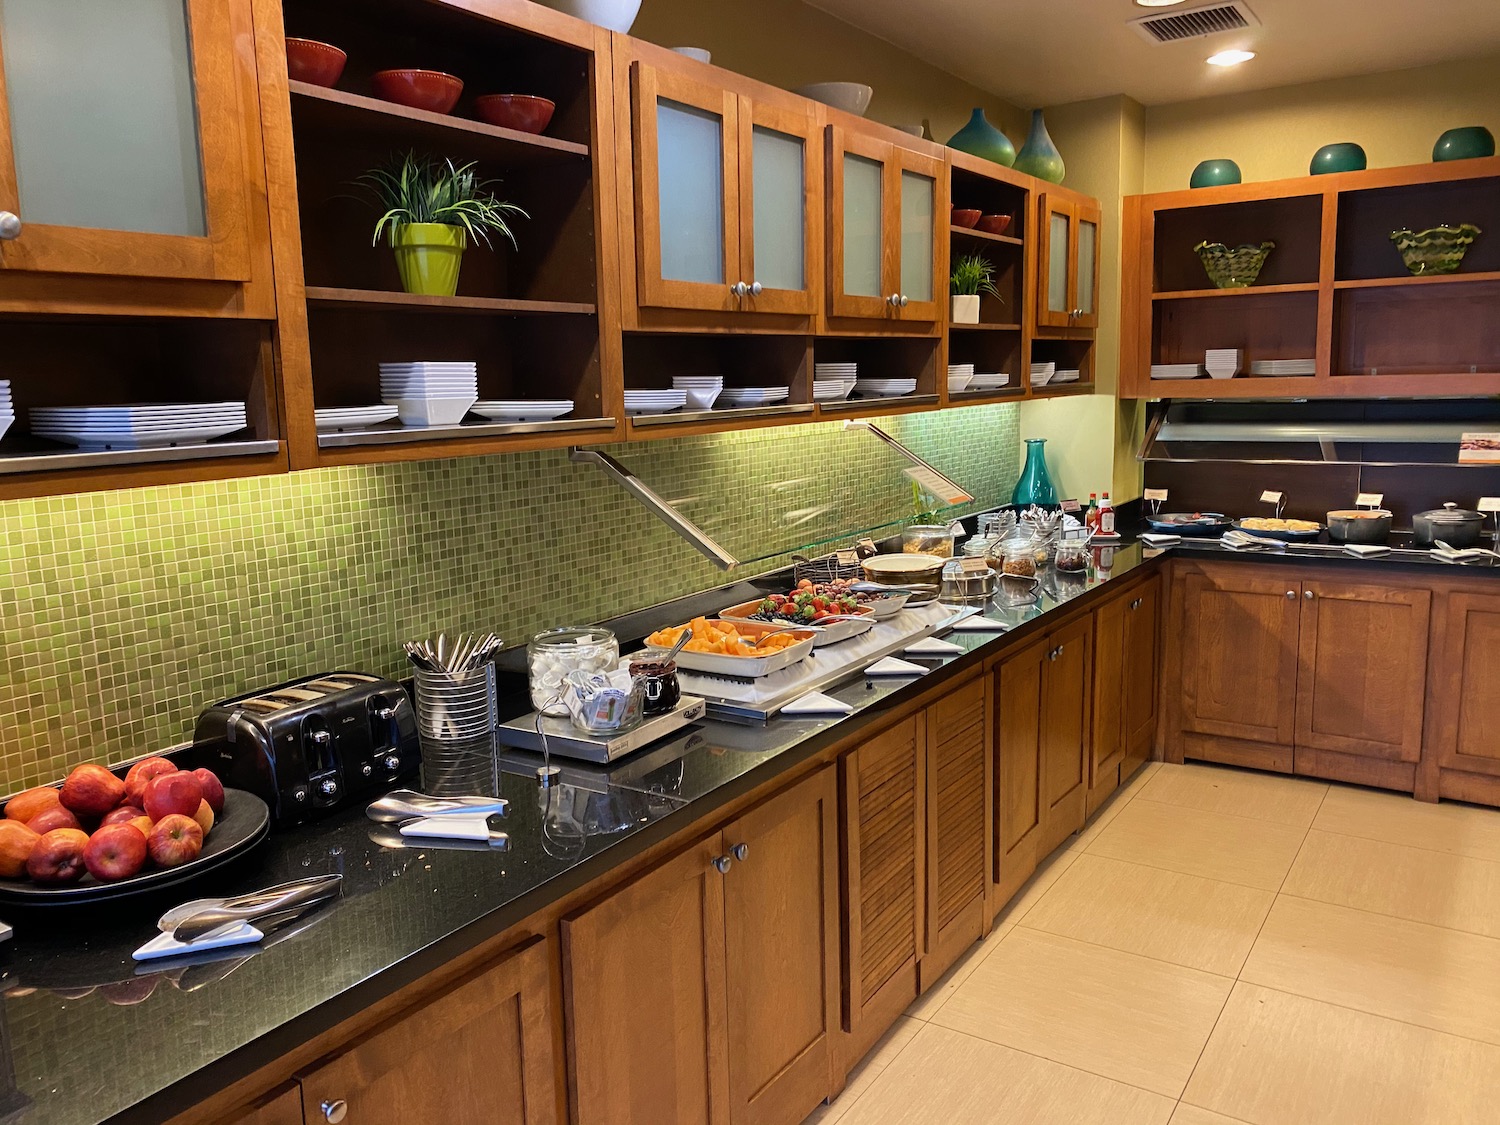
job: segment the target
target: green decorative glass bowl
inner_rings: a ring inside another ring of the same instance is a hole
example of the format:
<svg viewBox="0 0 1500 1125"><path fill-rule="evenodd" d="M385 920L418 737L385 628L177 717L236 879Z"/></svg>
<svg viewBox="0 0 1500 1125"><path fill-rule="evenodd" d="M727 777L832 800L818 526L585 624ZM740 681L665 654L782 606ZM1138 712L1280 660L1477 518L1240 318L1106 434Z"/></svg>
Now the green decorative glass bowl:
<svg viewBox="0 0 1500 1125"><path fill-rule="evenodd" d="M1410 273L1415 276L1450 274L1458 270L1468 249L1482 230L1473 224L1463 223L1456 226L1441 226L1418 232L1407 229L1392 232L1390 236Z"/></svg>
<svg viewBox="0 0 1500 1125"><path fill-rule="evenodd" d="M1245 244L1231 248L1222 243L1200 243L1193 248L1202 261L1209 278L1218 289L1247 288L1254 284L1270 253L1275 247L1275 243L1268 241L1260 244Z"/></svg>

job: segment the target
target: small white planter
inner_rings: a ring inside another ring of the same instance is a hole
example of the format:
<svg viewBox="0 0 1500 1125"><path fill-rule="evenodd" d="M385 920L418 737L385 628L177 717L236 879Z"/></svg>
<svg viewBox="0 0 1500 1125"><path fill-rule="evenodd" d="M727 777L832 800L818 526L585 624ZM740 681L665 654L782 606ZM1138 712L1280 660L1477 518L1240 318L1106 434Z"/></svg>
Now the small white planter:
<svg viewBox="0 0 1500 1125"><path fill-rule="evenodd" d="M952 306L951 315L951 322L957 324L975 324L979 323L980 305L981 299L979 295L955 295L951 297Z"/></svg>

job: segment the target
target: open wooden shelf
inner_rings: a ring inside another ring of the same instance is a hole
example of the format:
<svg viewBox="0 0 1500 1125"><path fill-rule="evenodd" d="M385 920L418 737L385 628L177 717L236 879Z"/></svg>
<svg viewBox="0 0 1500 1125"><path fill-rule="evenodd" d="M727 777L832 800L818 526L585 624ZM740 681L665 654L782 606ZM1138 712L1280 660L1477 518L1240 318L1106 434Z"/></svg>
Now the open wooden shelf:
<svg viewBox="0 0 1500 1125"><path fill-rule="evenodd" d="M305 291L309 304L345 308L396 311L434 310L447 313L506 314L524 316L561 314L595 315L598 307L591 303L458 296L452 297L422 295L390 291L349 289L323 286L308 286Z"/></svg>
<svg viewBox="0 0 1500 1125"><path fill-rule="evenodd" d="M1153 293L1151 298L1156 301L1235 297L1243 297L1249 295L1258 295L1315 292L1320 288L1316 282L1291 284L1256 286L1241 288L1211 288Z"/></svg>
<svg viewBox="0 0 1500 1125"><path fill-rule="evenodd" d="M957 393L949 392L947 396L948 403L953 406L965 406L986 405L1020 401L1027 397L1025 387L1012 385L997 391L986 390L977 392L966 391Z"/></svg>
<svg viewBox="0 0 1500 1125"><path fill-rule="evenodd" d="M997 235L975 229L956 226L950 226L950 234L954 236L971 238L988 242L1018 246L1024 246L1024 239L1007 235Z"/></svg>
<svg viewBox="0 0 1500 1125"><path fill-rule="evenodd" d="M949 329L955 331L1002 331L1017 332L1022 329L1022 325L1015 323L987 323L982 322L971 324L949 323Z"/></svg>
<svg viewBox="0 0 1500 1125"><path fill-rule="evenodd" d="M1480 272L1425 275L1407 275L1379 278L1352 279L1335 281L1334 286L1336 290L1453 284L1500 281L1500 271L1484 271Z"/></svg>

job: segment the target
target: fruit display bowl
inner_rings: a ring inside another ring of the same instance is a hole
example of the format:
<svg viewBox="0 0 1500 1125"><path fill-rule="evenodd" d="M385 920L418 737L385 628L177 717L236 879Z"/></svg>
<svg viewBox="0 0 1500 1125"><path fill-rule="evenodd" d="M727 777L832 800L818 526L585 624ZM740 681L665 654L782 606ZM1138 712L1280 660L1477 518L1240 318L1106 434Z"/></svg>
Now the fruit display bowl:
<svg viewBox="0 0 1500 1125"><path fill-rule="evenodd" d="M347 58L346 52L335 46L320 41L287 37L286 42L288 73L290 79L322 87L333 87L342 75Z"/></svg>
<svg viewBox="0 0 1500 1125"><path fill-rule="evenodd" d="M393 69L376 72L371 79L378 96L385 100L411 108L445 114L451 111L456 104L464 86L459 78L442 72L416 69Z"/></svg>
<svg viewBox="0 0 1500 1125"><path fill-rule="evenodd" d="M966 209L954 208L951 213L951 225L958 228L973 229L983 216L979 209Z"/></svg>
<svg viewBox="0 0 1500 1125"><path fill-rule="evenodd" d="M1415 276L1449 274L1458 270L1468 249L1482 230L1473 224L1463 223L1456 226L1439 226L1419 232L1404 229L1392 232L1390 237L1410 273Z"/></svg>
<svg viewBox="0 0 1500 1125"><path fill-rule="evenodd" d="M80 882L65 885L42 885L19 879L0 879L0 904L23 906L45 906L89 903L153 892L191 881L217 870L250 850L266 838L270 829L270 812L265 802L253 794L237 789L226 789L224 808L204 842L202 851L196 859L176 867L151 869L115 882L101 882L86 874Z"/></svg>
<svg viewBox="0 0 1500 1125"><path fill-rule="evenodd" d="M1254 284L1276 243L1268 241L1260 244L1245 244L1231 248L1222 243L1200 243L1193 248L1202 261L1209 278L1218 289L1246 288Z"/></svg>
<svg viewBox="0 0 1500 1125"><path fill-rule="evenodd" d="M1014 217L1010 214L996 215L992 214L983 216L977 225L977 229L982 232L994 235L1005 235Z"/></svg>
<svg viewBox="0 0 1500 1125"><path fill-rule="evenodd" d="M538 96L519 94L492 94L475 98L475 110L480 119L488 124L532 134L540 134L545 131L553 116L555 109L555 102Z"/></svg>

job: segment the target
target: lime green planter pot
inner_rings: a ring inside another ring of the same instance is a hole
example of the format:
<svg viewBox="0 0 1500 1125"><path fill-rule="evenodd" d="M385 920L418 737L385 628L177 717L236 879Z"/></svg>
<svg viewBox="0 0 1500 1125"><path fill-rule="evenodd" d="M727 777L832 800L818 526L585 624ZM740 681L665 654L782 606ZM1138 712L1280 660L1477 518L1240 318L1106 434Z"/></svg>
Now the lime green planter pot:
<svg viewBox="0 0 1500 1125"><path fill-rule="evenodd" d="M392 243L402 284L405 291L412 294L450 297L456 295L460 267L466 244L466 233L463 227L436 223L406 224L396 229Z"/></svg>

